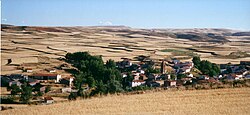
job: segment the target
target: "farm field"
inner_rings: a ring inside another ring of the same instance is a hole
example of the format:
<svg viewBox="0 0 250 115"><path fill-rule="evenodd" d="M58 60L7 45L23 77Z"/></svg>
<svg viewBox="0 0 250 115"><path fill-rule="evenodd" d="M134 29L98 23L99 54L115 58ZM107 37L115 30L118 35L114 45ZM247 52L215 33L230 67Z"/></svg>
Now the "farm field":
<svg viewBox="0 0 250 115"><path fill-rule="evenodd" d="M18 108L2 111L0 113L2 115L26 115L37 114L41 115L54 114L99 114L101 115L106 114L108 115L113 114L136 114L144 115L159 114L181 114L179 115L188 114L217 114L236 115L234 114L246 115L250 113L250 88L231 88L227 89L200 90L169 91L166 90L157 92L146 92L145 94L131 95L111 95L103 97L95 97L91 99L82 100L78 100L70 102L55 103L51 105L36 105L26 107Z"/></svg>
<svg viewBox="0 0 250 115"><path fill-rule="evenodd" d="M43 70L47 68L53 68L58 66L64 62L57 59L64 57L67 52L87 51L93 55L102 55L104 61L111 59L119 61L123 58L129 58L133 59L137 56L141 55L150 56L150 58L157 61L163 59L177 58L183 61L187 60L191 60L192 56L199 55L204 60L208 60L214 63L220 64L223 63L238 63L241 61L250 61L250 47L249 36L235 36L233 35L239 31L224 29L206 29L208 28L200 29L140 29L123 26L83 27L45 27L23 26L13 26L3 25L1 32L1 74L22 73L21 69L17 69L18 66L32 68L35 72ZM8 64L10 58L12 62ZM25 63L29 65L21 65Z"/></svg>

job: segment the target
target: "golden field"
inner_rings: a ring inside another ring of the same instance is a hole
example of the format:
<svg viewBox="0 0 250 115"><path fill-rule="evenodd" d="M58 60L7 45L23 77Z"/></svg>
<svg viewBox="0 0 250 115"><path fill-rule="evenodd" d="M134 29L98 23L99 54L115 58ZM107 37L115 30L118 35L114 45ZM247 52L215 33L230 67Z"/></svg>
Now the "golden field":
<svg viewBox="0 0 250 115"><path fill-rule="evenodd" d="M1 111L0 114L3 115L50 115L55 114L59 115L66 114L101 114L99 115L108 114L106 115L115 114L119 114L134 115L141 114L139 115L164 114L168 115L171 114L181 114L179 115L188 114L190 115L195 114L210 114L241 115L246 115L250 113L250 88L231 88L227 89L200 90L171 91L165 90L157 92L146 92L145 94L131 95L112 95L101 97L97 97L90 99L73 101L69 102L56 103L51 105L34 105L26 107L20 108L16 108L9 110Z"/></svg>
<svg viewBox="0 0 250 115"><path fill-rule="evenodd" d="M1 74L22 73L22 71L16 67L32 68L36 72L42 71L47 68L54 68L65 62L57 59L64 57L67 52L87 51L93 55L102 55L104 61L111 59L119 62L123 57L132 59L140 55L150 56L151 59L156 60L174 58L178 58L183 61L191 60L191 57L195 54L200 55L203 60L205 59L218 64L222 63L224 64L229 62L234 63L238 63L241 61L250 61L250 43L249 36L240 36L224 35L229 33L233 33L237 32L233 30L221 29L152 29L154 30L146 29L140 29L120 26L100 27L48 27L16 26L12 26L8 27L2 27L1 36ZM183 39L174 37L174 34L191 34L191 36L201 36L203 37L198 37ZM211 33L217 36L222 36L217 38L210 38L206 35ZM7 64L8 59L12 60L11 64ZM240 52L238 51L246 52L242 54L236 52ZM214 40L218 42L210 42ZM22 65L25 63L30 65ZM233 56L229 54L234 53Z"/></svg>

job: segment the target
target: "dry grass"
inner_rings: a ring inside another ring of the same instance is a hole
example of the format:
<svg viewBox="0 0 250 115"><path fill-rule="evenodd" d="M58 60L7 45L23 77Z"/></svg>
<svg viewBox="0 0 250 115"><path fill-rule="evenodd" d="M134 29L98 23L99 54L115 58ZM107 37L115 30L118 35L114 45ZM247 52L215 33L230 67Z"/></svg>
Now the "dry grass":
<svg viewBox="0 0 250 115"><path fill-rule="evenodd" d="M176 91L162 91L153 93L149 93L137 95L121 95L119 96L113 95L105 97L88 99L86 100L79 100L71 102L66 102L49 105L29 106L31 107L8 110L0 112L3 115L7 114L11 115L18 114L18 115L23 114L27 115L36 114L99 114L127 114L131 115L144 114L148 115L155 114L228 114L241 114L241 115L250 113L250 88L234 88L229 89L202 90Z"/></svg>
<svg viewBox="0 0 250 115"><path fill-rule="evenodd" d="M28 28L25 32L9 29L3 30L1 34L1 67L5 69L0 70L2 74L21 73L21 71L14 71L13 67L17 67L14 65L6 65L8 59L12 59L12 64L33 63L40 63L39 57L57 58L62 57L68 52L87 51L94 55L102 55L104 60L112 59L116 61L119 61L121 57L133 58L139 55L145 55L149 56L153 59L161 59L173 57L182 59L184 61L190 60L190 55L199 54L202 59L208 60L214 63L239 63L239 61L250 61L250 56L243 56L246 58L228 58L230 53L240 51L249 53L250 45L249 41L242 37L234 37L226 38L233 42L222 43L224 44L218 43L202 42L192 41L185 39L178 39L166 36L160 36L154 32L148 35L142 34L148 32L147 30L128 28L124 28L123 32L119 30L123 28L99 27L63 27L61 28L53 27L51 28L46 28L46 31L34 31ZM213 52L223 56L215 56L210 53L195 52L187 50L189 48L195 49L199 51L205 51ZM193 30L163 30L160 32L174 31L178 32L195 31ZM210 31L213 33L221 34L217 31L200 29L199 31L202 33ZM49 65L42 65L34 69L42 70ZM175 49L175 52L161 52L165 49ZM48 62L50 66L54 66L56 63ZM61 30L59 31L50 31L52 30ZM57 64L63 63L62 61Z"/></svg>

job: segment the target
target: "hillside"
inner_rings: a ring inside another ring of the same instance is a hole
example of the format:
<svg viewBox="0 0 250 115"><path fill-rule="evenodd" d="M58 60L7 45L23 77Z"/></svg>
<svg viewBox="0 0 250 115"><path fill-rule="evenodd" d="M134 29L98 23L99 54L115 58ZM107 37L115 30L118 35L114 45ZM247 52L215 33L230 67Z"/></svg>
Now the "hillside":
<svg viewBox="0 0 250 115"><path fill-rule="evenodd" d="M17 67L22 64L33 64L33 66L28 66L38 71L58 66L63 63L59 58L62 58L67 52L88 51L92 54L97 55L102 55L104 60L111 59L117 61L124 57L132 59L140 55L150 56L150 58L156 60L173 58L177 58L181 60L190 60L195 55L200 55L202 59L205 59L215 63L239 63L239 61L250 61L249 53L250 55L250 43L249 36L233 36L240 31L225 29L206 29L208 28L200 29L144 29L132 28L124 26L104 26L82 27L46 27L24 26L2 25L1 32L1 60L2 74L21 73L22 71L18 70ZM231 56L229 54L245 54L243 55ZM8 62L11 58L11 63L7 65ZM237 53L240 51L244 53Z"/></svg>
<svg viewBox="0 0 250 115"><path fill-rule="evenodd" d="M80 100L69 102L58 103L50 105L42 105L26 107L22 107L17 109L13 109L2 111L0 113L3 115L9 114L14 115L41 114L39 115L56 114L98 114L102 115L119 114L144 114L181 114L179 115L188 114L217 114L236 115L234 114L246 115L250 113L250 101L250 88L233 88L229 89L200 90L171 91L148 92L144 94L132 95L118 95L120 96L112 95L105 97L95 98L84 100Z"/></svg>

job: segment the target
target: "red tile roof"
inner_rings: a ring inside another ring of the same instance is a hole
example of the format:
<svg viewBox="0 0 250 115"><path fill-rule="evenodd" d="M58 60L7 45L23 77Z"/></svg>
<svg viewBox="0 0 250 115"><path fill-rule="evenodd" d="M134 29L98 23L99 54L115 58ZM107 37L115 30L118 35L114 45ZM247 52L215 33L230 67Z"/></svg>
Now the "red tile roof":
<svg viewBox="0 0 250 115"><path fill-rule="evenodd" d="M53 98L49 96L43 98L46 100L53 100Z"/></svg>

